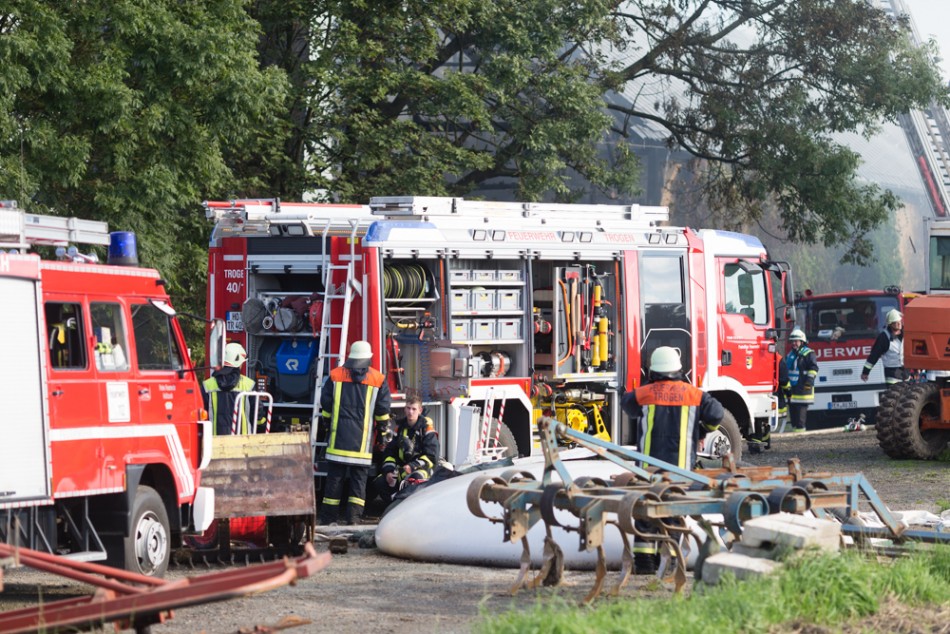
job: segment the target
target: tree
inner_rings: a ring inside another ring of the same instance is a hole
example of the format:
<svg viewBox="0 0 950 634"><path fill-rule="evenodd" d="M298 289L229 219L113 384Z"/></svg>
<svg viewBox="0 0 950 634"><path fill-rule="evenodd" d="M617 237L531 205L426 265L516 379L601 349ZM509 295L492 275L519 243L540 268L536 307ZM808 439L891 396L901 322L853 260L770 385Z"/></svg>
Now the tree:
<svg viewBox="0 0 950 634"><path fill-rule="evenodd" d="M636 189L637 161L625 139L633 135L632 122L646 120L668 131L668 143L704 160L703 190L712 207L736 222L757 222L770 204L778 207L783 229L793 241L846 246L844 260L863 263L871 254L866 235L900 205L893 193L854 178L860 157L834 139L839 132L873 133L879 123L937 100L947 104L947 92L931 59L935 48L913 49L905 35L906 23L861 0L631 0L627 2L540 0L385 1L339 0L281 3L261 0L253 11L271 18L264 26L269 35L299 26L292 38L267 38L263 55L295 73L295 133L290 144L309 178L297 182L348 201L364 201L371 195L402 193L463 195L513 187L520 198L572 199L583 193L577 180L612 197L627 198Z"/></svg>
<svg viewBox="0 0 950 634"><path fill-rule="evenodd" d="M229 194L259 186L250 167L236 171L234 157L252 156L259 166L271 156L259 150L268 134L281 135L274 112L282 108L286 85L278 69L261 70L256 52L259 25L249 18L241 1L185 2L158 0L144 3L125 0L103 3L18 0L0 5L0 193L30 210L109 221L112 227L137 232L141 261L164 272L173 295L192 311L203 305L205 246L209 229L197 206L203 198Z"/></svg>

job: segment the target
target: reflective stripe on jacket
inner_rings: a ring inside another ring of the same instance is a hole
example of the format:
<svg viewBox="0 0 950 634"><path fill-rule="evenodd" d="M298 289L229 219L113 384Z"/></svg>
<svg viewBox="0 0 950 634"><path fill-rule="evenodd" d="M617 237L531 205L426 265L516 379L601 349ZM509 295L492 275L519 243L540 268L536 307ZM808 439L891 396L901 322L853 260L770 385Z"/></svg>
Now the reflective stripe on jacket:
<svg viewBox="0 0 950 634"><path fill-rule="evenodd" d="M214 423L214 435L230 435L232 431L232 425L238 394L242 392L249 392L255 390L256 385L253 379L242 375L237 381L236 385L230 390L221 390L217 378L213 376L205 380L202 385L208 397L207 405L209 412L209 417ZM238 434L248 434L248 404L246 403L242 414Z"/></svg>
<svg viewBox="0 0 950 634"><path fill-rule="evenodd" d="M332 370L321 392L321 417L330 424L326 454L327 461L359 465L372 465L374 422L381 423L389 420L390 392L384 375L374 368L354 369L340 366Z"/></svg>
<svg viewBox="0 0 950 634"><path fill-rule="evenodd" d="M714 397L683 381L662 379L641 387L624 395L621 404L624 412L638 421L638 447L640 452L686 469L691 469L695 465L697 445L703 431L713 431L717 429L724 415L722 405Z"/></svg>
<svg viewBox="0 0 950 634"><path fill-rule="evenodd" d="M384 474L398 469L399 480L404 479L407 475L402 468L407 464L412 468L412 472L426 478L430 477L438 460L439 450L439 443L438 436L431 418L423 416L417 420L415 425L409 426L407 418L400 418L397 422L396 431L394 437L388 444L384 452L384 461L381 470Z"/></svg>
<svg viewBox="0 0 950 634"><path fill-rule="evenodd" d="M814 386L818 373L818 365L814 352L806 345L802 345L797 351L793 350L788 353L785 360L788 370L791 387L790 403L795 404L809 404L814 402Z"/></svg>
<svg viewBox="0 0 950 634"><path fill-rule="evenodd" d="M903 369L904 361L903 332L895 336L888 328L881 332L877 337L863 368L862 376L867 376L880 358L884 369L886 382L890 384L903 380L903 372L896 371Z"/></svg>

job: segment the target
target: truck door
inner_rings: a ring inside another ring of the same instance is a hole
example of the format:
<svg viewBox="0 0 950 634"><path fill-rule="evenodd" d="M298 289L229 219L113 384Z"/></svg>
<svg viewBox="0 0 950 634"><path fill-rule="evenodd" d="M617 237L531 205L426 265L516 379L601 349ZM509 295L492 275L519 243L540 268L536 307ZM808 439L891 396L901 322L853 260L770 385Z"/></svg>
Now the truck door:
<svg viewBox="0 0 950 634"><path fill-rule="evenodd" d="M773 326L765 271L755 262L736 258L717 258L721 290L719 310L720 332L720 363L722 375L732 377L740 384L757 391L768 391L772 389L775 366L775 355L770 349L771 339L766 337L766 331Z"/></svg>
<svg viewBox="0 0 950 634"><path fill-rule="evenodd" d="M6 276L12 267L7 256L0 256L3 271L0 275L0 295L5 299L0 306L0 332L5 334L4 355L7 362L0 365L0 387L3 391L4 417L8 431L4 434L0 449L0 504L5 503L48 498L50 493L49 457L47 453L47 439L44 385L45 385L41 323L39 311L38 285L36 278ZM32 267L38 276L38 270L34 262Z"/></svg>
<svg viewBox="0 0 950 634"><path fill-rule="evenodd" d="M60 495L78 491L101 490L104 486L101 477L102 441L101 434L102 414L98 386L89 345L91 340L81 296L48 292L44 306L49 368L48 398L50 413L50 429L54 492Z"/></svg>
<svg viewBox="0 0 950 634"><path fill-rule="evenodd" d="M639 290L642 314L643 333L640 345L641 371L641 385L647 381L650 355L657 347L664 346L672 347L680 352L684 374L691 383L694 378L692 372L693 345L692 338L692 326L686 290L686 267L685 252L678 250L641 252L639 259Z"/></svg>
<svg viewBox="0 0 950 634"><path fill-rule="evenodd" d="M170 315L152 303L137 303L130 306L137 367L134 396L138 405L138 413L142 424L195 423L193 410L197 396L193 394L193 381L187 373L179 377L179 371L184 369L184 356L179 344Z"/></svg>

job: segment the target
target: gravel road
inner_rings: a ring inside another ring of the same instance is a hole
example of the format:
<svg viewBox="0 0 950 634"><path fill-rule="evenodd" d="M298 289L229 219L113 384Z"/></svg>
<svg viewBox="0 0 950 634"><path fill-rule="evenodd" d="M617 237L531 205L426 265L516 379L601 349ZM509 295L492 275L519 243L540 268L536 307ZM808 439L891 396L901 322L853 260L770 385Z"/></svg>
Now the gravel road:
<svg viewBox="0 0 950 634"><path fill-rule="evenodd" d="M593 584L593 572L567 572L563 586L510 596L506 591L515 579L516 570L408 562L383 555L373 548L359 548L354 541L346 554L336 555L328 568L294 586L227 602L179 609L168 623L151 628L154 634L252 632L257 625L275 626L284 619L298 619L299 626L292 631L364 634L381 630L395 633L427 631L468 633L481 614L534 605L536 598L558 596L572 603L581 600ZM891 510L925 510L936 513L950 506L950 462L891 461L878 448L873 429L850 433L834 431L776 435L770 450L758 456L745 455L744 461L757 466L785 466L790 458L799 458L806 472L863 473ZM46 602L89 592L84 586L25 569L5 571L5 590L0 596L0 610L22 607L40 599ZM662 596L671 592L669 587L658 589L645 577L632 577L622 596ZM168 578L180 578L200 571L172 570ZM371 525L358 528L362 535L371 535ZM325 543L317 541L318 550L327 548ZM615 578L608 574L608 584Z"/></svg>

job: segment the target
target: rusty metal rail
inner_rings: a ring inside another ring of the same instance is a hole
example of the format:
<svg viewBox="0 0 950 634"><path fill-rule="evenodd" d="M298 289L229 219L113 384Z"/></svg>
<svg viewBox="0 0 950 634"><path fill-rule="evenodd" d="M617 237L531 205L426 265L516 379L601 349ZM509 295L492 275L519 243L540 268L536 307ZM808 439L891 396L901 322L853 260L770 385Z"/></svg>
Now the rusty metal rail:
<svg viewBox="0 0 950 634"><path fill-rule="evenodd" d="M563 573L563 552L552 536L552 526L578 533L580 550L597 552L596 581L585 602L594 599L603 588L606 566L603 542L607 524L618 528L623 547L620 577L612 592L619 592L634 569L629 538L657 543L663 555L661 571L680 591L686 580L686 560L683 549L688 532L686 517L694 518L708 535L699 555L701 561L714 540L714 527L705 516L722 515L720 530L739 538L744 521L771 513L814 513L820 517L833 516L844 520L843 532L862 544L871 538L887 537L897 544L912 541L950 543L950 533L907 530L888 509L862 474L804 473L797 459L790 460L787 469L765 467L737 468L728 455L721 469L687 470L575 430L550 418L540 418L538 425L546 464L540 482L531 474L514 468L497 476L482 476L471 482L466 499L471 513L504 526L504 541L522 542L521 566L512 593L524 587L558 584ZM558 455L565 441L581 446L624 469L608 481L598 478L572 477ZM533 577L527 533L537 522L543 522L546 530L541 568ZM859 503L863 496L885 528L866 528L857 519ZM491 515L481 506L484 501L502 505L502 515ZM555 510L568 511L578 521L567 524L557 518Z"/></svg>
<svg viewBox="0 0 950 634"><path fill-rule="evenodd" d="M328 553L317 554L310 544L305 545L305 554L299 557L169 581L162 580L91 563L73 561L37 551L0 544L0 559L86 583L99 589L93 594L0 613L0 633L83 631L99 628L106 623L115 623L117 628L146 632L151 625L164 622L172 617L172 609L226 600L272 590L309 576L328 566L332 556Z"/></svg>

